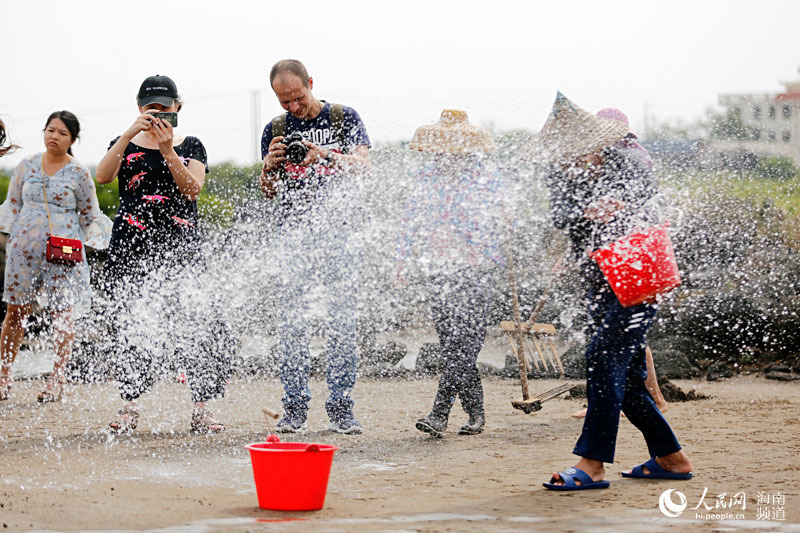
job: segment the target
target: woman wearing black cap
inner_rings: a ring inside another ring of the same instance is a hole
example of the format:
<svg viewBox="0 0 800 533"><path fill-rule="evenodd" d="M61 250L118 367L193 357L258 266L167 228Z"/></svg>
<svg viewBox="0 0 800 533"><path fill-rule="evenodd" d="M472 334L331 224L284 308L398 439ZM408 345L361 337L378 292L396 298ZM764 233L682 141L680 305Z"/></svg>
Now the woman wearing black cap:
<svg viewBox="0 0 800 533"><path fill-rule="evenodd" d="M119 178L120 204L115 220L104 276L113 307L108 316L113 322L116 376L120 383L121 396L126 403L109 427L116 432L126 432L135 428L139 419L135 400L152 386L159 361L152 355L155 350L174 343L191 390L194 406L191 427L195 432L217 432L225 429L205 407L205 402L223 394L229 367L228 363L203 356L192 356L191 339L181 338L181 331L170 331L160 336L142 321L141 312L131 307L134 300L147 302L149 310L158 308L157 299L166 313L157 325L180 325L180 311L171 290L158 291L174 282L191 257L198 237L198 221L196 200L202 189L208 168L205 148L197 137L173 135L182 103L175 84L168 76L155 75L144 80L137 96L139 116L123 134L112 141L108 151L97 167L96 176L98 183L105 184Z"/></svg>

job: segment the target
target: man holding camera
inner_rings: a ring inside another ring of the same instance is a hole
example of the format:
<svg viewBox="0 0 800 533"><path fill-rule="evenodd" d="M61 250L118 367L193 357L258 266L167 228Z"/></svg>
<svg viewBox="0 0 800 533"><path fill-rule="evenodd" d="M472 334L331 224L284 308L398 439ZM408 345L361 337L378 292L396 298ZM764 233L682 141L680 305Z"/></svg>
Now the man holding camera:
<svg viewBox="0 0 800 533"><path fill-rule="evenodd" d="M262 137L263 169L259 179L262 192L268 199L275 198L280 231L276 243L281 264L279 281L281 323L280 332L280 375L284 390L283 403L285 414L278 424L279 433L305 433L308 407L311 396L308 384L310 373L310 338L308 293L318 286L322 288L327 300L327 381L330 394L326 402L326 410L331 422L329 429L346 434L359 434L363 429L353 414L353 402L350 393L355 384L357 363L356 331L358 271L360 252L355 229L359 209L358 192L361 186L358 179L370 170L369 137L358 113L352 108L319 100L312 95L313 82L302 63L295 60L282 60L275 64L270 73L271 86L285 112L266 125Z"/></svg>

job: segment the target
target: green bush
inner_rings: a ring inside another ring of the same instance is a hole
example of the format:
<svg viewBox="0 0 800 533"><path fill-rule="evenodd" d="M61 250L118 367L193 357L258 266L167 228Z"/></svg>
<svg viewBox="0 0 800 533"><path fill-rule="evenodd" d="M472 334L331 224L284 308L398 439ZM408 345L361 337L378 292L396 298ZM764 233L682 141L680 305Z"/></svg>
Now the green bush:
<svg viewBox="0 0 800 533"><path fill-rule="evenodd" d="M101 185L96 183L97 196L101 210L109 217L113 219L119 206L119 201L118 180L115 180L110 183Z"/></svg>
<svg viewBox="0 0 800 533"><path fill-rule="evenodd" d="M261 198L258 176L261 170L261 162L249 166L241 167L229 162L210 166L210 171L206 176L204 193L227 199L237 203L243 199Z"/></svg>
<svg viewBox="0 0 800 533"><path fill-rule="evenodd" d="M198 213L201 223L217 228L226 228L231 226L234 218L234 205L229 201L214 195L208 194L202 194L197 198Z"/></svg>
<svg viewBox="0 0 800 533"><path fill-rule="evenodd" d="M0 203L4 202L7 195L10 182L10 176L0 171Z"/></svg>
<svg viewBox="0 0 800 533"><path fill-rule="evenodd" d="M787 180L794 177L798 174L798 169L791 158L783 156L766 156L761 159L756 167L755 172L760 176L764 178L783 180Z"/></svg>

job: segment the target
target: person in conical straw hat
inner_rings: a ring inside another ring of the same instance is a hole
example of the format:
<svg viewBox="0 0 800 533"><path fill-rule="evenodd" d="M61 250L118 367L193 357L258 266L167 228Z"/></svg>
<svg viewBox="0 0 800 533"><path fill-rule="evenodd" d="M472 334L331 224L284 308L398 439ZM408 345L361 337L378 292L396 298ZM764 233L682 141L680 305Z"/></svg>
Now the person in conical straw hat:
<svg viewBox="0 0 800 533"><path fill-rule="evenodd" d="M476 362L485 340L489 319L490 300L494 281L504 261L499 244L507 225L503 182L486 155L496 149L490 133L486 129L470 124L466 112L457 110L443 110L439 122L416 129L408 148L432 154L431 159L420 171L407 205L397 243L397 285L405 285L406 272L411 270L423 279L442 353L442 372L431 413L416 422L416 428L435 437L442 437L446 430L451 408L457 397L468 415L468 421L460 428L459 435L472 435L482 432L485 424L483 390Z"/></svg>
<svg viewBox="0 0 800 533"><path fill-rule="evenodd" d="M628 133L627 124L615 119L597 116L587 112L575 104L558 91L552 110L543 127L540 134L540 142L544 149L549 160L560 162L569 161L581 156L586 156L602 150L623 139Z"/></svg>
<svg viewBox="0 0 800 533"><path fill-rule="evenodd" d="M625 477L656 479L684 480L692 478L692 464L645 386L646 368L646 335L657 312L657 305L646 303L623 308L596 263L586 253L626 235L637 221L657 222L658 212L651 210L659 191L651 170L644 159L619 145L629 132L628 125L618 119L591 115L558 92L551 114L542 129L540 140L550 164L547 177L554 225L567 233L572 245L572 258L581 272L587 297L589 321L586 357L588 406L581 434L573 451L581 459L572 467L554 474L545 488L562 491L606 488L604 463L613 463L621 411L643 433L648 449L649 460L629 471L620 473Z"/></svg>
<svg viewBox="0 0 800 533"><path fill-rule="evenodd" d="M629 131L624 138L612 146L632 159L637 159L647 167L652 167L653 161L646 149L637 141L638 137L633 132ZM655 400L657 406L663 414L670 408L659 387L651 350L647 347L646 352L647 376L645 383L646 387ZM629 120L626 114L617 108L603 108L597 112L596 116L620 121L629 128ZM587 410L583 409L572 414L572 418L584 418Z"/></svg>

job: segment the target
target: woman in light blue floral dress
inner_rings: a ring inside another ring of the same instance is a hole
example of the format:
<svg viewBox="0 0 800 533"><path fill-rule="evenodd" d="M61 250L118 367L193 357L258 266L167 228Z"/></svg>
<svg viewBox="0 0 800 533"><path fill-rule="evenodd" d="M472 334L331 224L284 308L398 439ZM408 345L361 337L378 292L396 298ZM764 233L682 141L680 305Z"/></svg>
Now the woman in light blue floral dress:
<svg viewBox="0 0 800 533"><path fill-rule="evenodd" d="M0 232L9 234L6 250L6 264L3 300L7 303L7 312L0 334L0 400L8 399L12 382L11 369L24 335L24 321L35 302L52 312L56 357L54 369L37 399L42 402L57 401L62 397L65 366L71 354L74 335L74 316L88 309L90 302L89 268L85 260L71 266L46 262L46 241L50 232L44 194L45 188L54 236L81 240L85 246L100 249L108 247L112 222L100 211L93 180L87 167L72 156L71 146L77 140L80 126L76 116L66 110L51 113L44 130L45 152L26 157L16 168L10 183L6 200L0 207Z"/></svg>

